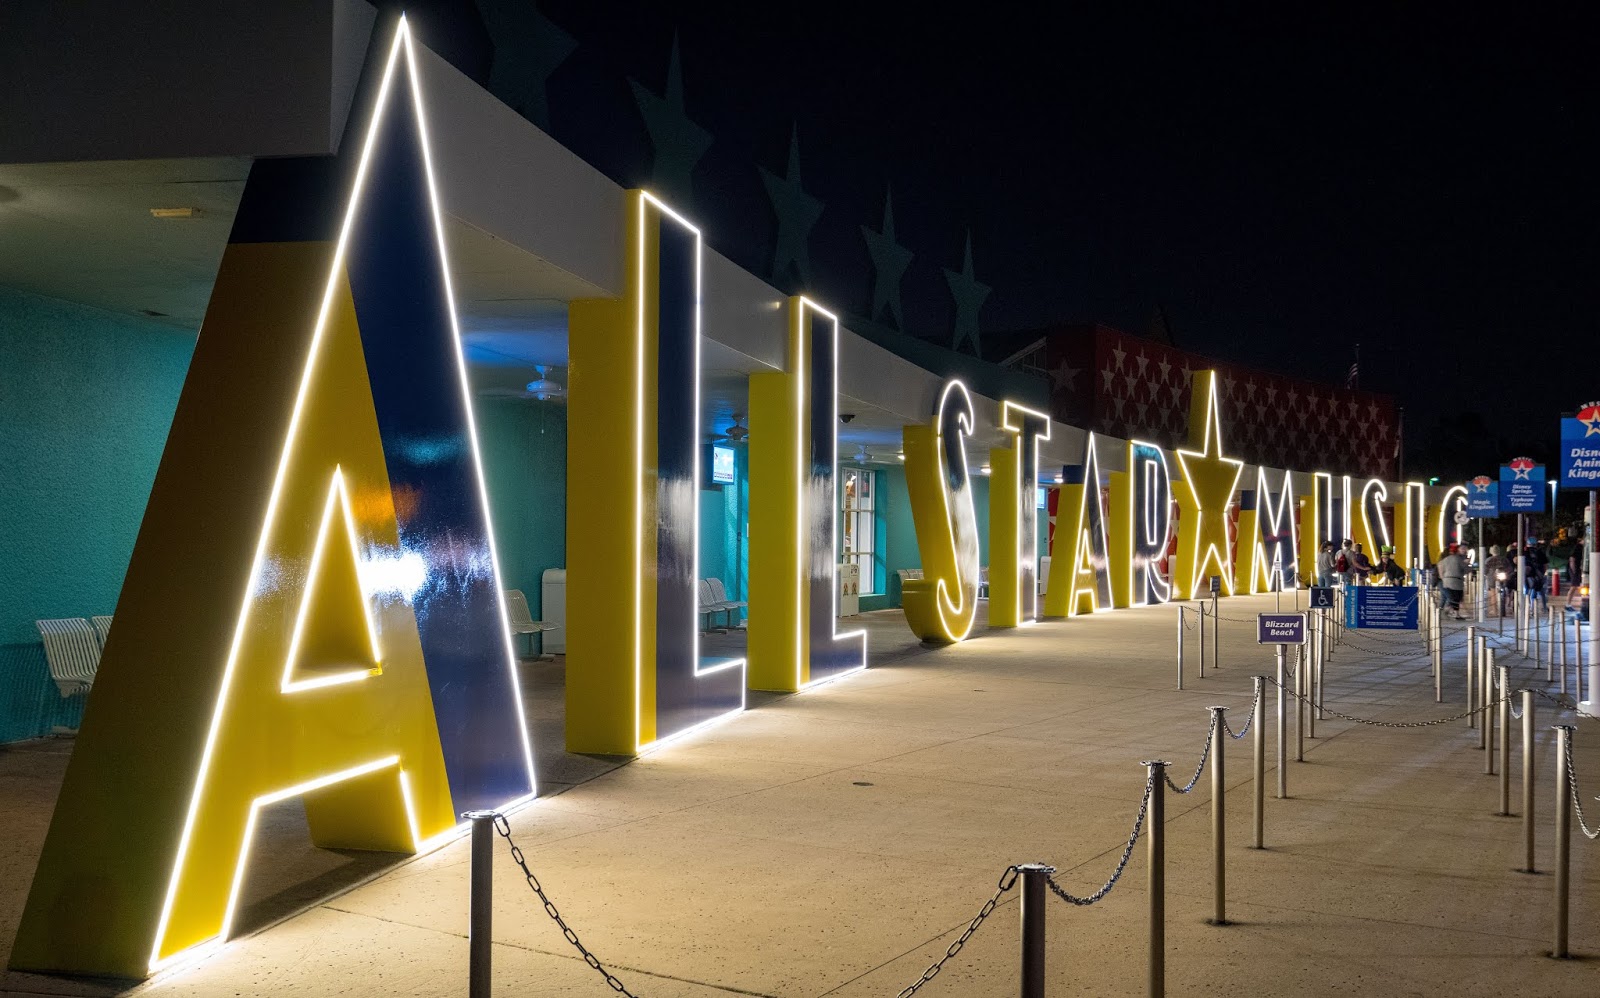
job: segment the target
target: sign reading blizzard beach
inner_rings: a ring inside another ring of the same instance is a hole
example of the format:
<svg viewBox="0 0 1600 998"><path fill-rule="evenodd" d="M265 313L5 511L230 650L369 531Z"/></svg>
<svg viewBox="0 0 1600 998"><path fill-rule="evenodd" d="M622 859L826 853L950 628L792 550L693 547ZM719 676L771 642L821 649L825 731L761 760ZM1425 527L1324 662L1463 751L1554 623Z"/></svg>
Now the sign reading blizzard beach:
<svg viewBox="0 0 1600 998"><path fill-rule="evenodd" d="M1546 508L1545 468L1528 457L1519 457L1500 467L1499 505L1501 513L1542 513Z"/></svg>
<svg viewBox="0 0 1600 998"><path fill-rule="evenodd" d="M1600 489L1600 402L1590 402L1580 408L1574 416L1564 417L1561 421L1560 462L1560 483L1563 488L1586 489Z"/></svg>

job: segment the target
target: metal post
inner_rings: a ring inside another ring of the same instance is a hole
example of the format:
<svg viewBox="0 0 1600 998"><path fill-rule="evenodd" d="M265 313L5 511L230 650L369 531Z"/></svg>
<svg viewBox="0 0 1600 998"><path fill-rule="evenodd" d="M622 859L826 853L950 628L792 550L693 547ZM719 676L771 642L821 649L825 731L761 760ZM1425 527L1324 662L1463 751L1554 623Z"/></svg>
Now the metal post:
<svg viewBox="0 0 1600 998"><path fill-rule="evenodd" d="M1264 692L1266 676L1255 676L1254 729L1252 733L1254 793L1253 812L1253 848L1264 849L1264 749L1265 711Z"/></svg>
<svg viewBox="0 0 1600 998"><path fill-rule="evenodd" d="M1580 704L1584 702L1584 669L1586 664L1590 671L1590 689L1592 694L1600 667L1596 665L1595 628L1591 625L1589 643L1585 644L1583 631L1586 621L1579 617L1576 626L1576 634L1578 646L1576 658L1577 662L1574 677L1574 701ZM1591 590L1591 610L1595 609L1595 599L1592 585Z"/></svg>
<svg viewBox="0 0 1600 998"><path fill-rule="evenodd" d="M1214 668L1220 671L1221 667L1220 650L1220 619L1219 596L1213 595L1212 602L1213 624L1213 654Z"/></svg>
<svg viewBox="0 0 1600 998"><path fill-rule="evenodd" d="M1149 945L1148 950L1148 995L1152 998L1162 998L1164 994L1164 799L1166 761L1146 761L1151 792L1146 819L1148 844Z"/></svg>
<svg viewBox="0 0 1600 998"><path fill-rule="evenodd" d="M1199 646L1199 679L1205 679L1206 661L1205 620L1206 616L1204 600L1201 600L1197 611Z"/></svg>
<svg viewBox="0 0 1600 998"><path fill-rule="evenodd" d="M1470 712L1476 705L1474 698L1474 681L1478 643L1475 625L1469 625L1467 629L1466 672L1466 696L1467 706ZM1469 713L1468 719L1470 728L1475 728L1477 724L1477 718L1475 713Z"/></svg>
<svg viewBox="0 0 1600 998"><path fill-rule="evenodd" d="M1319 686L1320 670L1316 665L1314 651L1305 645L1296 650L1307 671L1306 692L1308 702L1306 706L1307 728L1307 737L1316 738L1316 729L1317 711L1311 704L1320 704L1321 698Z"/></svg>
<svg viewBox="0 0 1600 998"><path fill-rule="evenodd" d="M1430 614L1432 645L1432 662L1436 699L1436 703L1442 703L1442 621L1438 611L1436 607Z"/></svg>
<svg viewBox="0 0 1600 998"><path fill-rule="evenodd" d="M1279 643L1276 647L1277 711L1276 740L1277 783L1276 792L1277 799L1286 799L1286 733L1285 646Z"/></svg>
<svg viewBox="0 0 1600 998"><path fill-rule="evenodd" d="M1525 851L1525 861L1524 872L1535 873L1535 836L1534 819L1535 789L1534 692L1525 688L1521 693L1523 717L1522 723L1522 799L1523 834Z"/></svg>
<svg viewBox="0 0 1600 998"><path fill-rule="evenodd" d="M1221 926L1227 925L1226 912L1226 871L1225 842L1226 838L1224 786L1225 772L1225 747L1228 740L1224 725L1225 714L1228 708L1224 706L1212 706L1213 743L1210 763L1212 778L1212 817L1214 885L1214 916L1210 924Z"/></svg>
<svg viewBox="0 0 1600 998"><path fill-rule="evenodd" d="M1490 699L1489 685L1493 672L1496 649L1487 647L1482 650L1479 660L1479 673L1477 678L1478 690L1478 700L1476 706L1480 711L1480 749L1487 751L1490 747L1490 730L1492 719L1487 709ZM1485 773L1492 773L1492 758L1485 758Z"/></svg>
<svg viewBox="0 0 1600 998"><path fill-rule="evenodd" d="M1300 649L1295 647L1295 729L1297 749L1296 762L1303 762L1306 720L1306 699L1310 685L1308 670Z"/></svg>
<svg viewBox="0 0 1600 998"><path fill-rule="evenodd" d="M469 894L469 998L489 998L492 987L492 900L493 878L492 874L496 812L491 810L468 811L464 816L471 822Z"/></svg>
<svg viewBox="0 0 1600 998"><path fill-rule="evenodd" d="M1558 958L1568 958L1568 925L1571 825L1571 776L1568 766L1568 755L1574 726L1569 725L1557 725L1555 802L1556 806L1554 871L1555 877L1554 945L1551 956Z"/></svg>
<svg viewBox="0 0 1600 998"><path fill-rule="evenodd" d="M1510 784L1509 766L1510 760L1510 711L1509 668L1501 665L1498 672L1500 696L1497 707L1499 732L1500 804L1499 816L1509 816Z"/></svg>
<svg viewBox="0 0 1600 998"><path fill-rule="evenodd" d="M1518 599L1518 609L1522 609L1526 602L1524 595L1527 589L1526 571L1528 567L1527 546L1527 537L1525 525L1525 514L1518 512L1516 525L1517 537L1517 560L1516 564L1517 574L1516 582ZM1519 611L1517 619L1517 648L1525 658L1527 654L1526 641L1526 633L1523 627L1525 618L1523 613Z"/></svg>
<svg viewBox="0 0 1600 998"><path fill-rule="evenodd" d="M1557 620L1559 613L1558 607L1552 605L1547 609L1548 623L1547 634L1548 656L1546 662L1547 684L1554 680Z"/></svg>
<svg viewBox="0 0 1600 998"><path fill-rule="evenodd" d="M1588 683L1591 698L1600 700L1600 599L1596 598L1595 588L1600 585L1600 528L1600 490L1590 490L1589 497L1590 510L1589 551L1589 577L1591 589L1588 618L1590 633L1587 655ZM1576 695L1576 702L1585 703L1583 678L1580 673ZM1589 713L1600 713L1600 704L1591 704Z"/></svg>
<svg viewBox="0 0 1600 998"><path fill-rule="evenodd" d="M1570 664L1566 624L1563 617L1560 632L1561 649L1560 692L1564 695L1567 691L1567 668Z"/></svg>
<svg viewBox="0 0 1600 998"><path fill-rule="evenodd" d="M1183 690L1184 670L1184 628L1186 616L1186 608L1179 604L1177 623L1177 650L1176 654L1177 668L1177 687L1179 691Z"/></svg>
<svg viewBox="0 0 1600 998"><path fill-rule="evenodd" d="M1046 878L1055 872L1055 867L1036 863L1020 864L1017 868L1022 881L1022 889L1020 910L1022 943L1021 956L1021 998L1044 998L1046 927Z"/></svg>

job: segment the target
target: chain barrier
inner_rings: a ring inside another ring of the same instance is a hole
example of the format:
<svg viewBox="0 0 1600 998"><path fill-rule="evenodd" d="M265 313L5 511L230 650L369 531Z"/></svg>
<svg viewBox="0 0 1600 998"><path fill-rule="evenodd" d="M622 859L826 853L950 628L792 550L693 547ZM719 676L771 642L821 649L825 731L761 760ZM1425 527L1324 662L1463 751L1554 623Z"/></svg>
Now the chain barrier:
<svg viewBox="0 0 1600 998"><path fill-rule="evenodd" d="M583 945L578 936L565 922L559 911L545 893L539 881L527 864L524 854L511 838L508 820L502 814L494 817L494 829L507 841L513 860L521 870L529 886L542 903L545 912L561 930L565 938L581 955L585 963L602 975L613 991L629 998L637 998L622 982L603 966L601 962Z"/></svg>
<svg viewBox="0 0 1600 998"><path fill-rule="evenodd" d="M1212 746L1217 727L1216 722L1217 714L1213 713L1211 722L1208 729L1199 764L1193 778L1182 788L1178 787L1166 773L1166 767L1163 767L1163 777L1168 787L1176 793L1182 795L1190 793L1196 785L1206 766Z"/></svg>
<svg viewBox="0 0 1600 998"><path fill-rule="evenodd" d="M1581 804L1581 796L1578 790L1578 783L1572 756L1572 739L1568 737L1566 745L1566 767L1568 775L1568 782L1572 802L1582 834L1588 839L1592 841L1600 838L1600 827L1592 830L1587 825Z"/></svg>
<svg viewBox="0 0 1600 998"><path fill-rule="evenodd" d="M1240 740L1246 736L1255 720L1261 703L1261 697L1254 697L1249 714L1243 727L1236 733L1230 728L1225 715L1222 720L1223 728L1232 740Z"/></svg>
<svg viewBox="0 0 1600 998"><path fill-rule="evenodd" d="M948 962L958 954L970 938L993 912L1004 894L1014 887L1019 876L1018 867L1013 865L1007 867L999 880L997 890L984 904L959 937L949 946L944 955L927 968L917 980L899 992L896 998L909 998L937 976Z"/></svg>
<svg viewBox="0 0 1600 998"><path fill-rule="evenodd" d="M1304 701L1310 706L1336 718L1377 727L1396 728L1424 728L1459 721L1479 712L1484 712L1511 698L1505 697L1448 717L1426 721L1404 722L1391 722L1362 718L1342 713L1322 705L1309 695L1303 696L1287 686L1279 684L1275 678L1267 675L1266 682L1281 689L1290 696Z"/></svg>
<svg viewBox="0 0 1600 998"><path fill-rule="evenodd" d="M1154 774L1151 770L1130 836L1114 871L1109 879L1094 893L1084 897L1075 896L1060 886L1052 876L1046 875L1046 882L1051 891L1063 901L1078 907L1087 907L1103 899L1119 881L1126 868L1136 843L1140 836L1154 789Z"/></svg>

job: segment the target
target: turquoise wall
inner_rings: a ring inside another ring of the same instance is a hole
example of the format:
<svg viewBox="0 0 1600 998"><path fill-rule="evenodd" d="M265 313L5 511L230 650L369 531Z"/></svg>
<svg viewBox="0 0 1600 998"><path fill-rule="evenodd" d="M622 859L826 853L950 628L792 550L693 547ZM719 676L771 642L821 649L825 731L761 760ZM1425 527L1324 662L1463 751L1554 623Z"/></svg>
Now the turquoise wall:
<svg viewBox="0 0 1600 998"><path fill-rule="evenodd" d="M509 589L521 589L536 620L542 618L542 573L549 568L565 568L567 409L562 402L480 397L473 402L503 585Z"/></svg>
<svg viewBox="0 0 1600 998"><path fill-rule="evenodd" d="M82 697L62 702L49 679L34 619L112 614L193 348L194 335L146 321L0 287L0 482L0 686L0 742L48 734L53 725L75 726Z"/></svg>
<svg viewBox="0 0 1600 998"><path fill-rule="evenodd" d="M735 447L735 482L716 489L707 488L700 490L700 578L719 578L731 600L747 601L748 523L748 450L744 447ZM740 610L736 617L747 616L746 611Z"/></svg>

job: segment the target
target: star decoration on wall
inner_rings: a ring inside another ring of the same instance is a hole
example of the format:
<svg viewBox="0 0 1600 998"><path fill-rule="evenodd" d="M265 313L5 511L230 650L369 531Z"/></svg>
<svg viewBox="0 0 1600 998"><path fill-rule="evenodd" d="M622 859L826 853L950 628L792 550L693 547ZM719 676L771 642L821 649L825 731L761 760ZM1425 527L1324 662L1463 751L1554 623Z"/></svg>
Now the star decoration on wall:
<svg viewBox="0 0 1600 998"><path fill-rule="evenodd" d="M970 229L966 238L962 271L958 272L946 268L944 272L956 305L956 311L952 349L959 350L963 341L970 341L973 354L981 358L981 350L979 340L979 312L992 289L975 278L973 264Z"/></svg>
<svg viewBox="0 0 1600 998"><path fill-rule="evenodd" d="M551 130L547 87L549 78L577 47L575 39L539 11L536 4L529 2L493 3L479 5L494 48L488 88L496 97L547 133Z"/></svg>
<svg viewBox="0 0 1600 998"><path fill-rule="evenodd" d="M1182 475L1183 483L1193 502L1198 520L1186 536L1192 545L1193 574L1187 589L1192 599L1211 564L1216 563L1216 572L1226 580L1232 578L1230 554L1226 544L1209 543L1200 551L1203 537L1209 532L1205 524L1211 516L1226 520L1244 462L1223 456L1216 372L1207 370L1195 372L1191 404L1189 433L1191 446L1199 446L1199 450L1176 449L1175 453Z"/></svg>
<svg viewBox="0 0 1600 998"><path fill-rule="evenodd" d="M712 143L711 133L689 119L685 107L679 46L675 35L672 46L664 95L659 96L636 81L629 81L654 149L652 183L658 193L673 197L684 203L692 202L692 171Z"/></svg>
<svg viewBox="0 0 1600 998"><path fill-rule="evenodd" d="M901 301L901 280L913 257L913 252L897 243L892 206L892 192L886 191L882 229L876 233L864 225L860 227L875 272L872 308L869 317L875 321L886 308L893 317L898 330L905 331Z"/></svg>
<svg viewBox="0 0 1600 998"><path fill-rule="evenodd" d="M792 131L786 177L780 178L763 167L759 170L779 223L771 276L780 286L787 283L791 277L797 278L801 286L810 286L809 253L807 243L810 233L823 211L824 203L803 191L799 161L797 124Z"/></svg>

